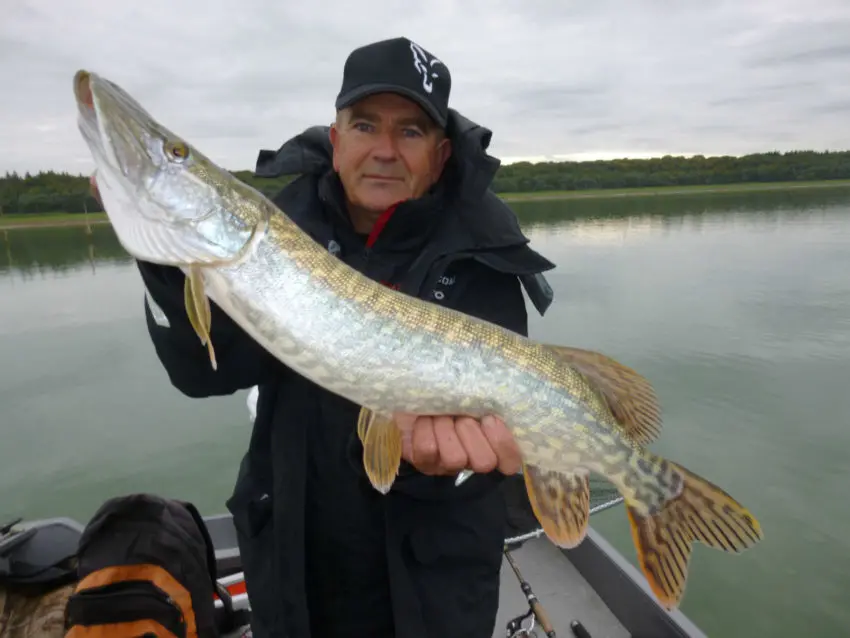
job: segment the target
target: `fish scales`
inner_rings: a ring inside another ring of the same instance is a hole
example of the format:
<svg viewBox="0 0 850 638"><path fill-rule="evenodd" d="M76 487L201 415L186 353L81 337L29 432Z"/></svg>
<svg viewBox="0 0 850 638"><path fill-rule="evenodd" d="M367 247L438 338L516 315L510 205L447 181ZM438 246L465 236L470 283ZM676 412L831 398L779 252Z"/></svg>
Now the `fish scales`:
<svg viewBox="0 0 850 638"><path fill-rule="evenodd" d="M525 456L532 462L539 456L555 464L559 459L548 450L563 449L573 431L589 437L601 421L587 412L588 408L563 391L569 372L546 348L493 324L429 303L411 303L412 297L390 290L364 277L352 276L355 272L311 241L306 241L289 220L279 215L270 218L269 230L256 247L252 257L237 266L207 272L207 290L217 302L229 305L241 325L252 328L263 344L296 371L320 385L359 404L383 412L406 411L427 414L467 414L478 417L491 413L502 414L520 441ZM591 463L592 445L583 445L585 453L556 469L571 470L573 465ZM588 400L598 399L591 392L585 392ZM586 434L578 426L586 421ZM257 284L265 278L272 284ZM626 444L620 450L633 451Z"/></svg>

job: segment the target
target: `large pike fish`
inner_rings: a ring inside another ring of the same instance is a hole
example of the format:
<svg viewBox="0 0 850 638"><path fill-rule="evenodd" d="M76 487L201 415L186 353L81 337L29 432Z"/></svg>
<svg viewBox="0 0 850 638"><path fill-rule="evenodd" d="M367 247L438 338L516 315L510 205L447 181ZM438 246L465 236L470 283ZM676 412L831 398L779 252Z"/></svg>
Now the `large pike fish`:
<svg viewBox="0 0 850 638"><path fill-rule="evenodd" d="M321 386L363 406L356 429L363 443L363 462L372 485L385 494L392 487L401 459L401 438L392 415L401 412L434 415L497 415L508 425L522 453L524 479L533 509L547 536L560 547L574 547L585 538L589 516L589 472L596 472L610 481L623 496L641 568L658 600L670 610L678 605L683 594L694 540L727 552L740 552L762 539L760 525L750 512L719 487L644 447L660 433L660 410L651 385L632 369L593 351L536 342L490 323L389 289L363 276L314 242L271 202L163 126L119 86L93 73L78 71L72 80L80 130L93 155L101 198L121 245L135 258L180 267L186 274L185 300L188 317L215 367L214 344L210 340L210 299L282 363Z"/></svg>

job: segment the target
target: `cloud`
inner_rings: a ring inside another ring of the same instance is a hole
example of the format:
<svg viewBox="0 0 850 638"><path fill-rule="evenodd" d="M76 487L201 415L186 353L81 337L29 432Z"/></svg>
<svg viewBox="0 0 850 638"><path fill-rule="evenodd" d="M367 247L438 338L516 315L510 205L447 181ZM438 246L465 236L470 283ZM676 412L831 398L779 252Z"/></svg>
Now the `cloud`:
<svg viewBox="0 0 850 638"><path fill-rule="evenodd" d="M568 2L549 0L436 0L426 3L368 0L352 5L335 0L315 5L268 0L119 3L100 0L6 0L0 28L0 150L0 171L91 170L92 162L77 130L69 82L76 68L88 67L118 82L164 123L229 168L252 168L259 148L274 148L309 125L330 122L345 58L353 48L374 40L406 34L439 57L452 70L454 108L495 131L490 151L502 158L647 156L669 153L736 154L769 150L850 148L850 128L847 124L850 85L841 81L850 69L850 4L843 0L763 0L672 3L664 0Z"/></svg>

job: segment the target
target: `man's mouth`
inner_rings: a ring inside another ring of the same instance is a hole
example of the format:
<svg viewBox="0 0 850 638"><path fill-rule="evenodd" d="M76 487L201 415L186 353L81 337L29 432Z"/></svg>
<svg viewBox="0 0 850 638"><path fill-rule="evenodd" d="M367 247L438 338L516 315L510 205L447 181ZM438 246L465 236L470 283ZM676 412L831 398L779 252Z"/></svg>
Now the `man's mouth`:
<svg viewBox="0 0 850 638"><path fill-rule="evenodd" d="M404 181L399 177L395 177L379 175L371 174L365 174L364 177L371 180L389 182L399 182Z"/></svg>

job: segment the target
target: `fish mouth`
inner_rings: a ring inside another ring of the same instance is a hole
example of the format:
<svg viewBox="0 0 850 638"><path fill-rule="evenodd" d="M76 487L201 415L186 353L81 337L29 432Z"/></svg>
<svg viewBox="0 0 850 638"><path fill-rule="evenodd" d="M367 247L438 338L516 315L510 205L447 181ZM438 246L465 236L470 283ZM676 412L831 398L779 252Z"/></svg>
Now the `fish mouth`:
<svg viewBox="0 0 850 638"><path fill-rule="evenodd" d="M84 70L80 70L76 72L73 80L74 94L79 108L85 107L94 111L94 97L91 88L91 73Z"/></svg>
<svg viewBox="0 0 850 638"><path fill-rule="evenodd" d="M78 111L78 127L99 166L98 182L109 181L112 188L122 191L130 201L136 201L144 195L144 190L156 176L156 161L152 158L150 145L155 144L145 129L146 115L137 104L116 85L84 68L76 72L73 78L73 91ZM145 216L144 209L139 212Z"/></svg>
<svg viewBox="0 0 850 638"><path fill-rule="evenodd" d="M117 168L123 172L124 167L114 148L105 125L104 119L101 115L101 108L96 90L97 78L91 73L85 70L80 70L75 73L73 80L73 90L78 112L78 127L93 154L100 163L104 163Z"/></svg>
<svg viewBox="0 0 850 638"><path fill-rule="evenodd" d="M84 70L78 70L74 76L73 81L73 90L79 115L78 124L83 135L90 146L96 147L97 151L103 153L103 132L99 126L94 94L91 85L91 73Z"/></svg>

